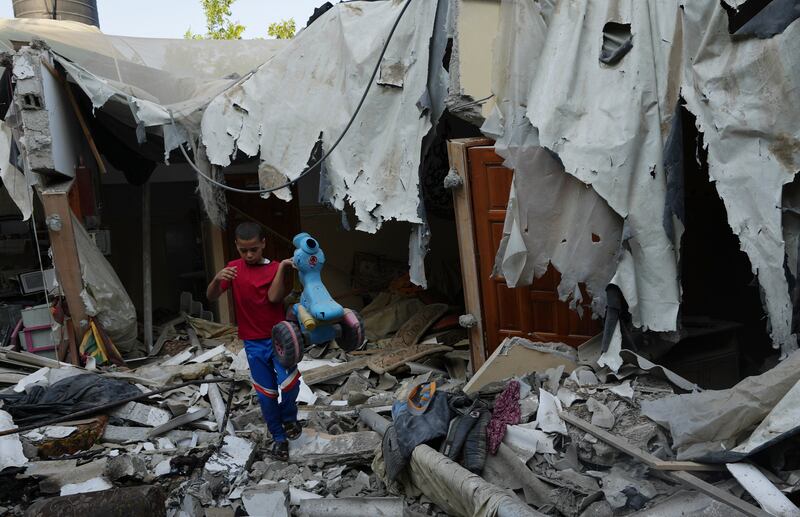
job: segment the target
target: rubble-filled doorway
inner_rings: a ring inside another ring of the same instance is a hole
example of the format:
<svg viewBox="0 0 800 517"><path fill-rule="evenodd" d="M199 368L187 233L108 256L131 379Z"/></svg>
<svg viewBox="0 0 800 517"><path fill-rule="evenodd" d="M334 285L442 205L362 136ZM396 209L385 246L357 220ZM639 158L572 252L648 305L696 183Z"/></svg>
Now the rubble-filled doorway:
<svg viewBox="0 0 800 517"><path fill-rule="evenodd" d="M542 342L562 342L572 346L578 346L602 330L599 321L591 319L590 296L584 291L583 318L569 308L568 303L559 300L557 290L560 274L551 267L543 277L535 280L532 286L512 289L507 287L502 277L492 275L495 257L502 237L506 211L513 175L513 171L503 166L503 159L496 154L492 146L480 145L467 149L467 166L470 184L472 217L474 226L474 239L477 255L480 290L486 349L486 354L491 354L506 337L519 336Z"/></svg>

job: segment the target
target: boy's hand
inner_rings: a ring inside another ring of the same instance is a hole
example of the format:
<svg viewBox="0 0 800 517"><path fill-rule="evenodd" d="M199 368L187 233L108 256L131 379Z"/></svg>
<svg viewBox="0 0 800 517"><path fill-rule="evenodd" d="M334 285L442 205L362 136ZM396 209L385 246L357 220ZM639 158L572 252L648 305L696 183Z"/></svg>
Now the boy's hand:
<svg viewBox="0 0 800 517"><path fill-rule="evenodd" d="M296 269L296 267L294 263L293 258L288 258L281 261L281 266L284 267L289 267L295 269Z"/></svg>
<svg viewBox="0 0 800 517"><path fill-rule="evenodd" d="M231 281L236 278L237 273L237 269L234 267L226 267L219 271L215 277L215 281Z"/></svg>

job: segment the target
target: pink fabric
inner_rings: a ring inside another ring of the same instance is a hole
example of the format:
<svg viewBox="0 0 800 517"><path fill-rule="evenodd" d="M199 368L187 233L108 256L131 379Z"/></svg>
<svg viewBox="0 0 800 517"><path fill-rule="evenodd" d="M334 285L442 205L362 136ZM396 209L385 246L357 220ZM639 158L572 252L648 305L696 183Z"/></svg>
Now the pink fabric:
<svg viewBox="0 0 800 517"><path fill-rule="evenodd" d="M487 427L487 442L490 454L495 455L505 435L507 425L512 425L519 424L521 420L521 412L519 400L520 396L520 385L518 381L512 380L508 384L504 391L496 398L494 408L492 412L492 418Z"/></svg>

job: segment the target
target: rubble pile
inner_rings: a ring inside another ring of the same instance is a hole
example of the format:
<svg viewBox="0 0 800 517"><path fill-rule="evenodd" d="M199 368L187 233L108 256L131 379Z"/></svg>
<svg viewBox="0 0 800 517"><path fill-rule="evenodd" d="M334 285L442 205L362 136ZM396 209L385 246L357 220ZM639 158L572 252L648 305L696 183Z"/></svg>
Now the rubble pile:
<svg viewBox="0 0 800 517"><path fill-rule="evenodd" d="M595 517L626 515L799 515L792 501L800 486L800 466L793 439L751 447L735 460L714 461L713 436L706 434L705 456L694 456L702 433L681 435L683 422L663 416L663 407L675 408L711 393L627 350L613 369L599 366L601 340L593 339L578 349L509 338L473 373L466 334L442 305L421 306L401 326L348 355L333 345L309 351L299 365L303 381L299 398L303 434L290 444L290 461L280 462L266 455L271 441L250 381L246 357L233 328L184 315L165 324L152 356L121 367L85 370L27 353L0 350L0 364L19 373L0 393L0 514L15 515L281 516L288 515L539 515ZM783 392L774 394L743 432L725 442L725 448L739 445L788 396L797 380L792 356L766 376L786 373Z"/></svg>

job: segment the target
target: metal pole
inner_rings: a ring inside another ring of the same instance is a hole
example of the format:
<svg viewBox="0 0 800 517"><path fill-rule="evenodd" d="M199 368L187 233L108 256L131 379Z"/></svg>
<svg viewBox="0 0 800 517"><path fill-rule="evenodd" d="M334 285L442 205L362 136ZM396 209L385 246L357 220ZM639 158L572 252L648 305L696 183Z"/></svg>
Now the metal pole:
<svg viewBox="0 0 800 517"><path fill-rule="evenodd" d="M149 181L143 185L142 196L142 247L143 251L142 255L143 265L143 300L144 340L148 356L152 350L153 342L152 297L152 277L151 272L152 268L151 253L151 206L150 186Z"/></svg>

